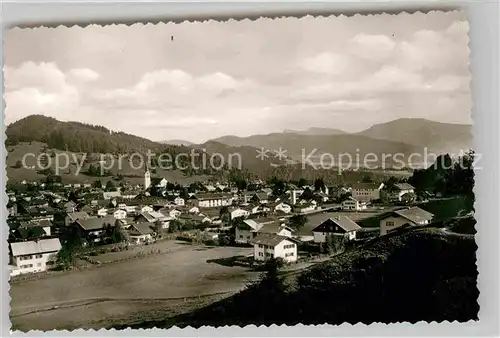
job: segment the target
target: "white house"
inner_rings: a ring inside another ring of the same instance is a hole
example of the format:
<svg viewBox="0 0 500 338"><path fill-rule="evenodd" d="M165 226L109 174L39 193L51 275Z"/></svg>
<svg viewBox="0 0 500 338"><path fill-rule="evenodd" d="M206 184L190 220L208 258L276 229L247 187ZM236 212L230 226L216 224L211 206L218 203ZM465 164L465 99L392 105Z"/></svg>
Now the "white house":
<svg viewBox="0 0 500 338"><path fill-rule="evenodd" d="M367 201L380 199L380 192L384 185L383 183L357 183L352 186L351 192L351 196L358 200L367 200Z"/></svg>
<svg viewBox="0 0 500 338"><path fill-rule="evenodd" d="M238 208L235 209L230 211L231 220L232 219L234 219L238 217L246 217L250 215L250 211L243 209L238 207Z"/></svg>
<svg viewBox="0 0 500 338"><path fill-rule="evenodd" d="M217 188L214 186L210 184L206 185L205 184L205 188L208 192L212 192L216 191Z"/></svg>
<svg viewBox="0 0 500 338"><path fill-rule="evenodd" d="M120 209L113 211L113 215L115 219L120 219L118 220L125 219L127 217L127 213L126 210Z"/></svg>
<svg viewBox="0 0 500 338"><path fill-rule="evenodd" d="M100 208L97 212L97 216L103 217L107 215L108 215L108 209L106 208Z"/></svg>
<svg viewBox="0 0 500 338"><path fill-rule="evenodd" d="M274 258L282 258L286 262L293 262L297 260L297 241L291 238L273 234L260 233L251 242L254 246L254 259L258 261L263 261Z"/></svg>
<svg viewBox="0 0 500 338"><path fill-rule="evenodd" d="M174 219L180 216L182 213L179 209L175 209L175 208L169 211L169 216Z"/></svg>
<svg viewBox="0 0 500 338"><path fill-rule="evenodd" d="M417 207L412 207L393 211L389 216L385 217L380 220L380 236L385 235L397 229L406 227L411 226L422 226L426 225L430 223L434 215L431 213Z"/></svg>
<svg viewBox="0 0 500 338"><path fill-rule="evenodd" d="M314 237L314 243L325 243L328 235L339 236L343 236L349 240L354 240L356 237L356 232L362 228L346 216L337 216L335 217L329 218L324 221L312 230Z"/></svg>
<svg viewBox="0 0 500 338"><path fill-rule="evenodd" d="M361 201L355 198L351 197L350 197L341 203L342 207L343 210L347 210L358 211L364 210L368 207L366 201Z"/></svg>
<svg viewBox="0 0 500 338"><path fill-rule="evenodd" d="M174 200L174 203L178 206L183 206L185 205L185 201L184 199L180 197L176 197Z"/></svg>
<svg viewBox="0 0 500 338"><path fill-rule="evenodd" d="M61 248L61 244L58 238L53 238L49 239L41 239L37 241L32 241L12 243L10 245L12 254L13 262L17 268L11 269L11 275L39 272L47 270L49 263L55 260L55 257Z"/></svg>
<svg viewBox="0 0 500 338"><path fill-rule="evenodd" d="M278 204L274 207L275 212L280 211L287 214L291 212L292 211L292 207L289 204L282 202Z"/></svg>
<svg viewBox="0 0 500 338"><path fill-rule="evenodd" d="M148 205L143 205L145 206L139 206L135 207L135 210L137 214L139 214L145 212L149 212L153 211L153 209L152 207Z"/></svg>
<svg viewBox="0 0 500 338"><path fill-rule="evenodd" d="M197 206L195 206L191 207L188 211L190 213L197 214L201 211L200 210Z"/></svg>
<svg viewBox="0 0 500 338"><path fill-rule="evenodd" d="M168 182L169 181L164 178L163 178L158 182L157 187L161 188L165 188L167 186Z"/></svg>

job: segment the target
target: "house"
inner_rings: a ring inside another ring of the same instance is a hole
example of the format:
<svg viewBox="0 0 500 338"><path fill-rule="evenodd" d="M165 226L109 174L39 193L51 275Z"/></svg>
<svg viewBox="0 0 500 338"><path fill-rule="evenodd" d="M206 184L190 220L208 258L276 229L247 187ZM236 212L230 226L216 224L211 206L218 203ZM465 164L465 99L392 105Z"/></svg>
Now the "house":
<svg viewBox="0 0 500 338"><path fill-rule="evenodd" d="M63 205L65 212L70 213L75 212L76 210L76 203L72 201L68 201Z"/></svg>
<svg viewBox="0 0 500 338"><path fill-rule="evenodd" d="M139 205L135 207L135 210L136 214L140 214L144 212L149 212L153 211L153 208L151 206L147 205Z"/></svg>
<svg viewBox="0 0 500 338"><path fill-rule="evenodd" d="M100 217L92 217L85 219L78 219L75 223L79 228L83 235L87 240L87 241L97 243L101 241L101 237L104 231L107 227L111 227L115 225L116 219L111 215L103 217L99 218Z"/></svg>
<svg viewBox="0 0 500 338"><path fill-rule="evenodd" d="M190 213L196 214L200 212L200 209L196 206L192 206L194 207L190 207L188 210L189 214Z"/></svg>
<svg viewBox="0 0 500 338"><path fill-rule="evenodd" d="M185 205L185 201L184 199L180 197L176 197L174 200L175 205L179 206L183 206Z"/></svg>
<svg viewBox="0 0 500 338"><path fill-rule="evenodd" d="M241 244L248 243L254 237L254 233L264 226L264 225L276 222L276 219L272 218L259 218L257 219L249 219L245 220L240 224L235 227L235 242Z"/></svg>
<svg viewBox="0 0 500 338"><path fill-rule="evenodd" d="M130 242L137 245L151 243L153 240L154 230L155 226L154 223L145 222L143 223L137 223L131 226L129 230L129 234Z"/></svg>
<svg viewBox="0 0 500 338"><path fill-rule="evenodd" d="M172 209L168 211L168 215L173 219L178 218L182 213L182 211L177 208L173 208L175 209Z"/></svg>
<svg viewBox="0 0 500 338"><path fill-rule="evenodd" d="M383 183L357 183L352 186L351 193L351 197L352 197L358 200L363 200L367 201L376 200L380 199L380 192L384 185Z"/></svg>
<svg viewBox="0 0 500 338"><path fill-rule="evenodd" d="M335 217L329 218L316 227L312 230L314 237L314 243L325 243L329 235L339 236L343 236L349 240L354 240L356 237L356 232L362 228L349 218L346 216L337 216Z"/></svg>
<svg viewBox="0 0 500 338"><path fill-rule="evenodd" d="M87 212L83 212L79 211L81 212L74 212L68 213L66 217L65 218L65 225L68 226L76 221L76 220L81 219L86 219L90 217Z"/></svg>
<svg viewBox="0 0 500 338"><path fill-rule="evenodd" d="M293 262L297 260L297 247L298 241L291 238L274 234L261 233L251 240L251 243L254 247L254 259L257 261L263 261L275 258L282 258L286 262Z"/></svg>
<svg viewBox="0 0 500 338"><path fill-rule="evenodd" d="M262 233L273 234L286 237L292 237L292 233L293 231L291 228L284 225L279 222L275 222L273 223L269 223L264 225L259 229L256 231L257 235Z"/></svg>
<svg viewBox="0 0 500 338"><path fill-rule="evenodd" d="M250 215L250 211L238 207L230 211L230 215L231 219L234 219L240 217L247 217Z"/></svg>
<svg viewBox="0 0 500 338"><path fill-rule="evenodd" d="M276 212L280 211L287 214L291 212L292 211L292 207L289 204L282 202L280 203L279 203L275 206L274 211Z"/></svg>
<svg viewBox="0 0 500 338"><path fill-rule="evenodd" d="M385 217L380 220L380 236L385 235L397 229L412 226L422 226L426 225L430 223L434 215L418 207L413 207L409 208L406 208L394 211Z"/></svg>
<svg viewBox="0 0 500 338"><path fill-rule="evenodd" d="M79 210L79 211L86 212L90 215L91 214L95 211L93 209L91 206L87 205L83 205Z"/></svg>
<svg viewBox="0 0 500 338"><path fill-rule="evenodd" d="M167 229L169 228L170 222L173 218L161 212L153 211L149 212L144 212L138 217L137 221L140 223L157 223L161 224L161 228L163 229Z"/></svg>
<svg viewBox="0 0 500 338"><path fill-rule="evenodd" d="M264 204L268 203L269 196L268 195L266 192L255 192L250 201L256 203Z"/></svg>
<svg viewBox="0 0 500 338"><path fill-rule="evenodd" d="M252 215L265 213L270 211L271 210L270 207L264 204L259 204L257 205L252 207L251 212Z"/></svg>
<svg viewBox="0 0 500 338"><path fill-rule="evenodd" d="M357 211L364 210L368 207L366 201L361 201L355 198L351 197L350 197L341 203L343 211L344 210L348 210Z"/></svg>
<svg viewBox="0 0 500 338"><path fill-rule="evenodd" d="M413 194L415 189L413 186L407 183L396 183L391 189L386 192L387 196L388 199L392 201L402 201L402 199L403 195L408 194Z"/></svg>
<svg viewBox="0 0 500 338"><path fill-rule="evenodd" d="M168 182L169 181L164 178L162 178L157 184L156 186L160 188L166 188L168 183Z"/></svg>
<svg viewBox="0 0 500 338"><path fill-rule="evenodd" d="M233 197L231 194L219 193L212 194L204 194L194 195L193 198L196 202L197 206L201 208L215 207L226 206L232 205L233 201Z"/></svg>
<svg viewBox="0 0 500 338"><path fill-rule="evenodd" d="M127 213L126 210L120 209L118 209L113 212L113 217L116 219L120 219L118 220L125 219L127 217Z"/></svg>
<svg viewBox="0 0 500 338"><path fill-rule="evenodd" d="M211 192L213 192L217 190L218 189L214 186L210 184L204 186L206 190L206 191Z"/></svg>
<svg viewBox="0 0 500 338"><path fill-rule="evenodd" d="M34 231L39 233L39 235L44 236L51 236L51 230L53 225L52 221L44 219L42 220L33 220L26 222L20 222L20 225L18 229L23 233L23 229L27 230L29 229L33 229L33 230L38 228L38 229L42 231ZM25 234L20 234L23 235Z"/></svg>
<svg viewBox="0 0 500 338"><path fill-rule="evenodd" d="M35 241L31 241L12 243L10 244L12 256L12 260L16 267L16 268L11 271L11 275L15 275L19 274L46 271L52 262L55 261L55 257L61 248L61 244L58 238L52 238L50 239L42 239Z"/></svg>
<svg viewBox="0 0 500 338"><path fill-rule="evenodd" d="M115 198L117 198L121 197L121 192L119 191L110 191L108 192L103 192L103 199L108 200Z"/></svg>
<svg viewBox="0 0 500 338"><path fill-rule="evenodd" d="M97 212L97 216L102 217L107 216L108 214L108 209L106 208L100 208Z"/></svg>

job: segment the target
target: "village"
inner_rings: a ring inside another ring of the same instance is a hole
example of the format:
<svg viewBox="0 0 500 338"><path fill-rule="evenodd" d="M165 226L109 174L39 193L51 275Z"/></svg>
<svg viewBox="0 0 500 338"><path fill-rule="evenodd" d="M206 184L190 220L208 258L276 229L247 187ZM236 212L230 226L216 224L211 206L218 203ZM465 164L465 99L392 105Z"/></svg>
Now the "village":
<svg viewBox="0 0 500 338"><path fill-rule="evenodd" d="M106 184L85 183L76 184L21 182L25 188L8 191L10 260L9 270L12 277L54 270L69 270L75 268L75 258L82 257L94 264L102 264L91 257L104 248L113 251L129 250L129 248L145 247L159 241L181 241L212 246L247 248L246 254L238 258L239 263L255 267L270 259L279 259L284 265L309 261L313 257L327 257L376 237L409 227L429 225L433 220L433 214L417 206L433 195L417 196L414 187L407 183L387 183L363 182L339 186L328 186L318 179L312 185L287 183L286 189L278 190L260 180L251 183L252 190L233 188L229 183L213 182L199 182L184 186L169 182L164 178L152 178L150 170L145 168L143 185L113 188ZM150 194L153 188L156 196Z"/></svg>

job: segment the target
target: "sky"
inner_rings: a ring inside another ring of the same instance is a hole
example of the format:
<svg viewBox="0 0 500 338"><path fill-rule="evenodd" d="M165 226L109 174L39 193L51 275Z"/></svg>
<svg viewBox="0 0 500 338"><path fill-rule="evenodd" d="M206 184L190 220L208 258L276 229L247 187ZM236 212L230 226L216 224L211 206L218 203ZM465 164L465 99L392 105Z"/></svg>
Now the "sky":
<svg viewBox="0 0 500 338"><path fill-rule="evenodd" d="M423 118L442 122L472 124L468 40L469 27L463 11L389 15L287 18L217 22L213 21L158 24L120 25L23 29L13 28L4 34L5 123L9 124L29 115L42 114L64 121L77 121L94 124L148 138L156 141L178 139L199 143L225 135L245 136L280 132L285 129L304 130L311 127L336 128L351 132L361 131L375 124L406 117Z"/></svg>

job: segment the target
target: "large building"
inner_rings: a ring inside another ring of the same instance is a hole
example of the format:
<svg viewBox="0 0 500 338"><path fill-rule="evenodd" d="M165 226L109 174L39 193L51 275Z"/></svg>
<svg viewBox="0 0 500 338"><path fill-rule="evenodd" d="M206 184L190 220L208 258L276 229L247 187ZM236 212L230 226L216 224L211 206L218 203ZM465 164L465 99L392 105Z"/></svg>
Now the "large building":
<svg viewBox="0 0 500 338"><path fill-rule="evenodd" d="M232 205L233 201L233 194L215 193L211 194L211 193L195 195L191 199L195 200L196 205L201 208L228 206Z"/></svg>
<svg viewBox="0 0 500 338"><path fill-rule="evenodd" d="M383 183L357 183L352 186L351 192L351 196L357 200L361 201L363 200L367 201L376 200L380 199L380 192L384 185Z"/></svg>
<svg viewBox="0 0 500 338"><path fill-rule="evenodd" d="M61 244L58 238L52 238L50 239L41 239L37 241L31 241L12 243L9 245L11 246L12 260L15 266L11 267L11 275L15 275L27 273L32 273L46 271L50 262L54 261L57 254L61 248Z"/></svg>

